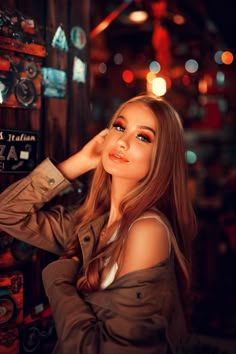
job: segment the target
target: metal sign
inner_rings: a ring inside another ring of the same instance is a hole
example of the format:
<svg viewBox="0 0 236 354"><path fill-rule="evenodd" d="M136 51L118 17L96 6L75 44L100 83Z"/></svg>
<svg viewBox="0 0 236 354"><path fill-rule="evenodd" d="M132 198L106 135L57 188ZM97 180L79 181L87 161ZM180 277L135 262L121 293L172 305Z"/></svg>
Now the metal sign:
<svg viewBox="0 0 236 354"><path fill-rule="evenodd" d="M9 173L24 172L28 172L32 170L37 164L38 140L38 133L31 131L14 130L2 129L0 127L0 174L5 172Z"/></svg>

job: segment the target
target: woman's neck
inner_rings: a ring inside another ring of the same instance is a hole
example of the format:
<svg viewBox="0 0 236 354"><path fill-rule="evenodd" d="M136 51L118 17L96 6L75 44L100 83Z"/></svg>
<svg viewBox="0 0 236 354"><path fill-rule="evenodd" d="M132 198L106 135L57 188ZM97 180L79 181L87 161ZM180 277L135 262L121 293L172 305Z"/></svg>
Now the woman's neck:
<svg viewBox="0 0 236 354"><path fill-rule="evenodd" d="M118 223L121 218L121 215L119 211L119 206L114 204L111 200L111 205L109 213L109 215L107 223L107 227L109 227L116 223Z"/></svg>
<svg viewBox="0 0 236 354"><path fill-rule="evenodd" d="M119 222L121 218L120 209L120 205L121 203L127 195L134 187L133 182L126 179L121 179L113 176L112 178L111 191L111 203L108 221L107 226L108 224L108 227L114 224Z"/></svg>

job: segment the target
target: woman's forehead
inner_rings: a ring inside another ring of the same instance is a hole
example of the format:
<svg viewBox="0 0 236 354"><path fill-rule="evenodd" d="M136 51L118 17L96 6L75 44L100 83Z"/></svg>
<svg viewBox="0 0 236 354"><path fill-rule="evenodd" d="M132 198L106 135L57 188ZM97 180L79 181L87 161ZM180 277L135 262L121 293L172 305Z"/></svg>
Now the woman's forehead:
<svg viewBox="0 0 236 354"><path fill-rule="evenodd" d="M124 107L123 106L116 116L116 118L120 117L121 118L125 121L129 122L134 123L145 126L146 125L156 128L158 127L158 120L154 112L148 106L141 102L134 102L126 104Z"/></svg>

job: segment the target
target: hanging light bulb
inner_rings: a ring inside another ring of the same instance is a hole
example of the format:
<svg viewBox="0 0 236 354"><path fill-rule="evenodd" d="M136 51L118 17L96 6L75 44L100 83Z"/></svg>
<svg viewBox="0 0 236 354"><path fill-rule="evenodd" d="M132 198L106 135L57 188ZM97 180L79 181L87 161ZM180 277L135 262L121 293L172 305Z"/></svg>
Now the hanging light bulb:
<svg viewBox="0 0 236 354"><path fill-rule="evenodd" d="M136 23L141 23L145 22L148 18L148 14L146 10L144 8L142 4L142 1L138 0L136 0L135 3L135 9L131 12L130 13L128 17L131 22Z"/></svg>
<svg viewBox="0 0 236 354"><path fill-rule="evenodd" d="M141 23L146 21L148 17L148 15L146 11L140 10L136 10L138 11L134 11L130 13L129 18L130 21L136 23Z"/></svg>

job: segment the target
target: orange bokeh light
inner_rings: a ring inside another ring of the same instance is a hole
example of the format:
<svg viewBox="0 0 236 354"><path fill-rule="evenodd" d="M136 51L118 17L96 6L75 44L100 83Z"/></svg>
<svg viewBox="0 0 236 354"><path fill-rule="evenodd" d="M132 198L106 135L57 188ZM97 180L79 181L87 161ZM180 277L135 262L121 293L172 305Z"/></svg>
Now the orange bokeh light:
<svg viewBox="0 0 236 354"><path fill-rule="evenodd" d="M232 52L228 51L224 51L221 56L222 63L227 64L225 65L230 65L233 61L234 60L234 56L233 56Z"/></svg>

